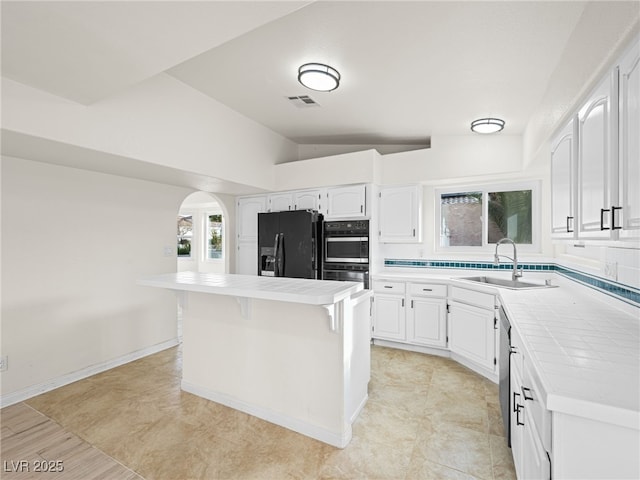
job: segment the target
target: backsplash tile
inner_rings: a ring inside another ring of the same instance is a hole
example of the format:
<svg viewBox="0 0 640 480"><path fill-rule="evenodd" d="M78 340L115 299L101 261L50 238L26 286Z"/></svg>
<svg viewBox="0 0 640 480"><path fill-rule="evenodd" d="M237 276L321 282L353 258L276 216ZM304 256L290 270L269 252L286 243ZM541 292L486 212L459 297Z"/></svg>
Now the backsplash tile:
<svg viewBox="0 0 640 480"><path fill-rule="evenodd" d="M525 271L547 271L560 274L570 279L636 306L640 306L640 290L633 287L585 273L559 265L550 263L525 263L517 265ZM491 262L479 262L412 259L384 259L384 267L401 267L435 269L468 269L495 270L509 270L513 268L512 264L502 264L496 265Z"/></svg>

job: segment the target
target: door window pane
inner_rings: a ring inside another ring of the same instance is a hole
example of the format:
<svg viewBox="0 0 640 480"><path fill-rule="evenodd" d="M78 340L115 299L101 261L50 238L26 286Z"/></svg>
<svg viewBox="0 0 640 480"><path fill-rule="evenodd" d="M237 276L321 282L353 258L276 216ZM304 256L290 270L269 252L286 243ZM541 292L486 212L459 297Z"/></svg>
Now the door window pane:
<svg viewBox="0 0 640 480"><path fill-rule="evenodd" d="M178 257L191 257L191 243L193 231L193 220L191 215L178 215L177 226L177 253Z"/></svg>
<svg viewBox="0 0 640 480"><path fill-rule="evenodd" d="M216 214L214 215L208 215L207 232L207 258L212 259L219 259L223 258L223 219L221 214Z"/></svg>
<svg viewBox="0 0 640 480"><path fill-rule="evenodd" d="M532 190L521 190L519 191L493 192L488 192L488 243L496 243L501 239L507 237L511 239L518 244L532 244Z"/></svg>

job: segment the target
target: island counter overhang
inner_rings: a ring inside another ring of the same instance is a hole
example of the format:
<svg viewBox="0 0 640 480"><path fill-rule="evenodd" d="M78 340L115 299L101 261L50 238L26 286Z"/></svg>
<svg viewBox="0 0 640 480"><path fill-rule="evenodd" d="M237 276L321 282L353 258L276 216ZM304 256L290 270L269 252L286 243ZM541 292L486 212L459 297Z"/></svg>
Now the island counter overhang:
<svg viewBox="0 0 640 480"><path fill-rule="evenodd" d="M140 285L170 289L177 292L183 319L183 361L181 386L183 390L242 411L343 449L351 441L353 423L367 400L370 375L370 299L372 293L359 283L192 272L180 272L143 278L138 281Z"/></svg>

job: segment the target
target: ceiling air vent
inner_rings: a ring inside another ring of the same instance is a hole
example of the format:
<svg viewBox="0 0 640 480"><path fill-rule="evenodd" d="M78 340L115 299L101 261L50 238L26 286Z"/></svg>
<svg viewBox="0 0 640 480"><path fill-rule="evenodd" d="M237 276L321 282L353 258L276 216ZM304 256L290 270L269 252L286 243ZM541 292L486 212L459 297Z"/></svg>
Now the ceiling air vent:
<svg viewBox="0 0 640 480"><path fill-rule="evenodd" d="M317 107L320 106L317 102L307 95L303 95L299 96L290 96L286 98L295 106L299 108Z"/></svg>

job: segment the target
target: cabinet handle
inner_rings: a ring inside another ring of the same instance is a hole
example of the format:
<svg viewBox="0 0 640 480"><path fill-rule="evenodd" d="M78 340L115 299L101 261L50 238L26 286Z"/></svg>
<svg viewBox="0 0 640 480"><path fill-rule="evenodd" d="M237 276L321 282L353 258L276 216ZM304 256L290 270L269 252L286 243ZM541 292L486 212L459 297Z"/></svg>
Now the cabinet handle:
<svg viewBox="0 0 640 480"><path fill-rule="evenodd" d="M390 289L394 287L389 285L384 285L384 288Z"/></svg>
<svg viewBox="0 0 640 480"><path fill-rule="evenodd" d="M423 288L422 290L426 292L430 292L434 290L430 288Z"/></svg>
<svg viewBox="0 0 640 480"><path fill-rule="evenodd" d="M611 209L612 214L611 215L611 220L612 230L615 230L622 229L621 225L616 226L616 211L620 210L624 207L618 207L612 206Z"/></svg>
<svg viewBox="0 0 640 480"><path fill-rule="evenodd" d="M520 426L524 426L525 425L524 422L520 422L519 416L520 418L520 412L524 407L521 405L517 405L516 414L516 425Z"/></svg>
<svg viewBox="0 0 640 480"><path fill-rule="evenodd" d="M570 227L570 221L572 224L574 217L572 216L567 216L566 229L567 233L571 233L574 231L572 227Z"/></svg>
<svg viewBox="0 0 640 480"><path fill-rule="evenodd" d="M519 405L516 400L516 396L520 398L520 394L514 391L513 394L513 412L517 412L517 408Z"/></svg>
<svg viewBox="0 0 640 480"><path fill-rule="evenodd" d="M534 397L530 395L527 395L528 392L530 394L531 391L532 390L526 387L522 387L521 386L524 399L525 400L534 400Z"/></svg>
<svg viewBox="0 0 640 480"><path fill-rule="evenodd" d="M518 352L516 347L512 346L510 346L510 350L509 353L512 354L517 354Z"/></svg>
<svg viewBox="0 0 640 480"><path fill-rule="evenodd" d="M610 212L610 209L602 209L601 207L600 212L600 229L601 231L610 229L610 227L604 227L604 213L606 212Z"/></svg>
<svg viewBox="0 0 640 480"><path fill-rule="evenodd" d="M416 231L414 227L412 236L415 237L416 235Z"/></svg>
<svg viewBox="0 0 640 480"><path fill-rule="evenodd" d="M414 300L411 300L411 307L413 310L414 306Z"/></svg>
<svg viewBox="0 0 640 480"><path fill-rule="evenodd" d="M403 297L401 305L403 308L405 305L405 301Z"/></svg>
<svg viewBox="0 0 640 480"><path fill-rule="evenodd" d="M360 212L363 213L363 205L361 205L360 208Z"/></svg>

